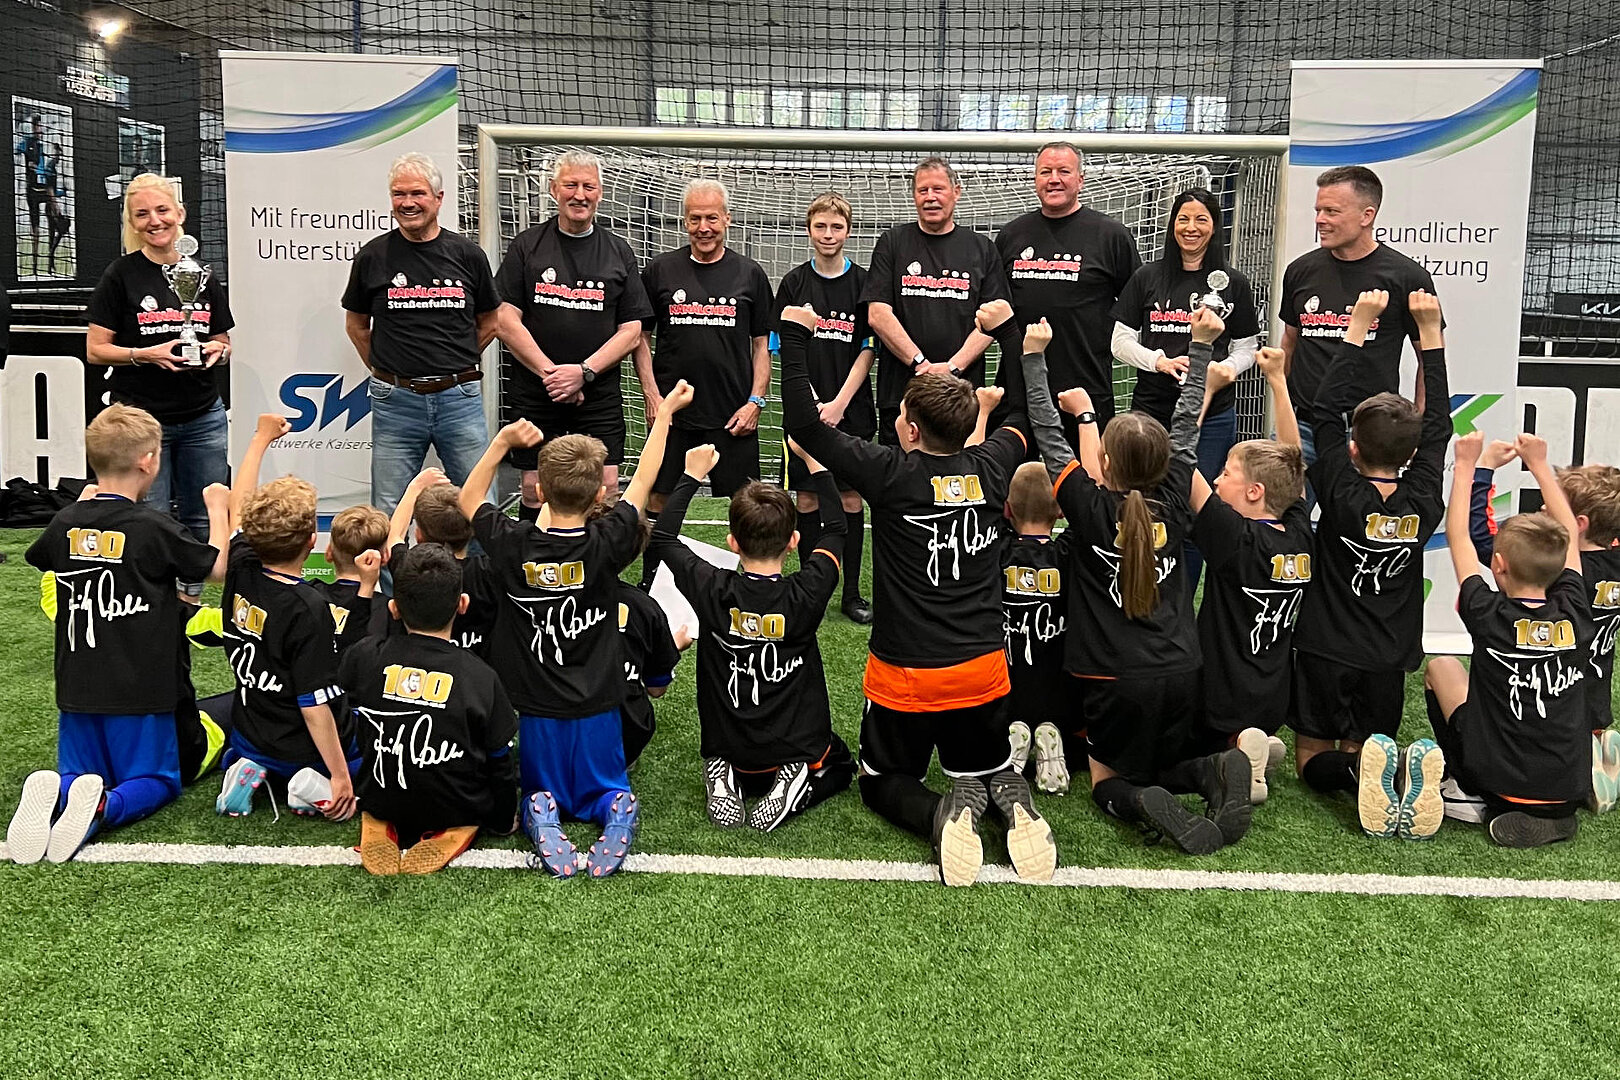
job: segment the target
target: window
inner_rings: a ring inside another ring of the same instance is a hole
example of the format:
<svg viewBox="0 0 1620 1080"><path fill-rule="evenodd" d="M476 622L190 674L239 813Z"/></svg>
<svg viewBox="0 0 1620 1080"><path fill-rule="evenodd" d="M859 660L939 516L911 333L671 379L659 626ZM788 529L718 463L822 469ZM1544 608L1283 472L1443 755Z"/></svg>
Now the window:
<svg viewBox="0 0 1620 1080"><path fill-rule="evenodd" d="M119 138L119 172L125 183L142 173L165 174L165 131L162 126L137 121L127 117L120 117L118 122Z"/></svg>
<svg viewBox="0 0 1620 1080"><path fill-rule="evenodd" d="M1188 126L1188 99L1182 96L1157 96L1154 102L1153 129L1157 131L1166 132L1185 132Z"/></svg>
<svg viewBox="0 0 1620 1080"><path fill-rule="evenodd" d="M726 91L717 89L698 89L693 91L693 121L701 125L717 125L724 124L726 120Z"/></svg>
<svg viewBox="0 0 1620 1080"><path fill-rule="evenodd" d="M880 91L851 91L847 97L847 126L851 128L874 128L882 125L883 98Z"/></svg>
<svg viewBox="0 0 1620 1080"><path fill-rule="evenodd" d="M1220 133L1227 130L1228 122L1228 99L1223 96L1199 96L1194 99L1194 109L1193 120L1194 130L1203 133Z"/></svg>
<svg viewBox="0 0 1620 1080"><path fill-rule="evenodd" d="M1031 97L1027 94L1001 94L998 103L996 126L998 130L1025 130L1031 127L1033 109Z"/></svg>
<svg viewBox="0 0 1620 1080"><path fill-rule="evenodd" d="M1111 107L1111 98L1107 95L1081 95L1078 100L1075 115L1075 129L1081 131L1108 131Z"/></svg>
<svg viewBox="0 0 1620 1080"><path fill-rule="evenodd" d="M1122 95L1115 98L1114 103L1112 127L1116 130L1127 131L1143 131L1147 128L1149 116L1149 98L1144 95Z"/></svg>
<svg viewBox="0 0 1620 1080"><path fill-rule="evenodd" d="M1070 106L1070 96L1065 94L1044 94L1039 97L1035 117L1036 130L1062 130L1068 126L1068 117Z"/></svg>
<svg viewBox="0 0 1620 1080"><path fill-rule="evenodd" d="M778 89L771 92L771 121L774 127L802 127L804 123L804 110L805 94L804 90L788 89Z"/></svg>
<svg viewBox="0 0 1620 1080"><path fill-rule="evenodd" d="M766 121L766 92L762 89L734 89L732 96L732 122L739 126L763 126Z"/></svg>
<svg viewBox="0 0 1620 1080"><path fill-rule="evenodd" d="M891 129L918 129L921 123L921 93L917 91L890 91L887 101L886 126Z"/></svg>
<svg viewBox="0 0 1620 1080"><path fill-rule="evenodd" d="M958 112L958 128L962 130L988 130L991 125L992 94L980 92L964 92L959 95Z"/></svg>
<svg viewBox="0 0 1620 1080"><path fill-rule="evenodd" d="M655 92L655 121L660 124L683 124L687 122L689 105L689 93L686 88L672 87L658 87Z"/></svg>
<svg viewBox="0 0 1620 1080"><path fill-rule="evenodd" d="M843 92L839 90L811 90L809 96L809 127L837 128L844 126Z"/></svg>

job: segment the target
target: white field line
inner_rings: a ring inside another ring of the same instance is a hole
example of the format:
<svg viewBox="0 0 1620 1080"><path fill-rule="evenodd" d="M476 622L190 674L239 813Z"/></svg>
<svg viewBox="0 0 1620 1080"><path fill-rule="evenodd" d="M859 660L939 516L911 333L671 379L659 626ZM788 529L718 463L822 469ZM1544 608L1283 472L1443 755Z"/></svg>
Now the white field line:
<svg viewBox="0 0 1620 1080"><path fill-rule="evenodd" d="M1122 888L1180 891L1222 891L1604 901L1620 900L1620 881L1580 881L1369 874L1307 874L1270 872L1064 867L1057 870L1052 886L1075 888ZM798 858L740 857L636 853L627 858L625 872L844 881L935 882L938 874L932 865L889 861ZM360 856L351 848L332 846L247 846L146 843L96 843L83 848L75 861L101 864L124 863L183 865L226 864L264 866L357 866ZM529 854L513 849L475 849L456 859L451 868L513 870L528 869ZM981 883L1010 884L1020 881L1007 866L987 866L980 875ZM6 857L5 845L0 845L0 858Z"/></svg>

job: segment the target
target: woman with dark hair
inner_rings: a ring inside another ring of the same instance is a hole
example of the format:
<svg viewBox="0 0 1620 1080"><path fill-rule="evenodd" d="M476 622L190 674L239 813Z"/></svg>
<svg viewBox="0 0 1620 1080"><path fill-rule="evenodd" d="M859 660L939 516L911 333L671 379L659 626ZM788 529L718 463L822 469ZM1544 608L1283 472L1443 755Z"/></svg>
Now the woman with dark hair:
<svg viewBox="0 0 1620 1080"><path fill-rule="evenodd" d="M1139 370L1131 406L1168 425L1187 369L1192 317L1207 293L1217 292L1228 307L1219 311L1226 329L1214 343L1204 414L1197 450L1197 469L1209 481L1215 480L1236 440L1235 379L1255 364L1259 330L1249 279L1227 264L1221 230L1221 206L1215 194L1195 187L1179 194L1172 203L1160 258L1139 268L1125 287L1113 311L1112 353L1116 359ZM1187 547L1187 582L1195 590L1203 562L1194 548Z"/></svg>

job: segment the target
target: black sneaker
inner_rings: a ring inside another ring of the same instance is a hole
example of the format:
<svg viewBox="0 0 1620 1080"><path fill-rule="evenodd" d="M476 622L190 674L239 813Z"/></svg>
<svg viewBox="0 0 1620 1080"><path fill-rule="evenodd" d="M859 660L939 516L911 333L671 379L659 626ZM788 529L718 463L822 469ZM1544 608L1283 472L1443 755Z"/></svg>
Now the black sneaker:
<svg viewBox="0 0 1620 1080"><path fill-rule="evenodd" d="M955 779L950 791L941 800L936 812L933 828L933 839L943 882L948 886L964 886L974 884L983 862L982 842L978 832L978 824L988 804L989 797L984 783L974 776Z"/></svg>
<svg viewBox="0 0 1620 1080"><path fill-rule="evenodd" d="M1490 819L1488 830L1491 839L1500 846L1512 848L1533 848L1573 838L1578 832L1578 819L1574 816L1551 818L1538 817L1513 810Z"/></svg>
<svg viewBox="0 0 1620 1080"><path fill-rule="evenodd" d="M841 606L842 613L853 622L860 625L870 625L873 620L873 613L870 603L865 599L857 595L844 600Z"/></svg>
<svg viewBox="0 0 1620 1080"><path fill-rule="evenodd" d="M1209 802L1208 816L1217 826L1226 845L1236 843L1248 832L1252 822L1252 766L1244 750L1234 748L1211 757L1216 782L1215 798Z"/></svg>
<svg viewBox="0 0 1620 1080"><path fill-rule="evenodd" d="M797 762L779 767L770 791L755 803L748 813L747 823L750 827L763 831L771 831L783 823L808 797L810 789L810 769L806 762Z"/></svg>
<svg viewBox="0 0 1620 1080"><path fill-rule="evenodd" d="M1211 819L1190 813L1166 788L1155 786L1135 789L1133 799L1135 809L1141 821L1173 842L1186 853L1192 855L1212 854L1223 846L1222 832Z"/></svg>
<svg viewBox="0 0 1620 1080"><path fill-rule="evenodd" d="M1005 770L992 776L988 784L989 796L1007 825L1006 844L1015 870L1020 879L1045 882L1052 880L1057 864L1057 852L1052 831L1046 821L1035 809L1029 784L1021 771Z"/></svg>
<svg viewBox="0 0 1620 1080"><path fill-rule="evenodd" d="M704 779L706 791L706 812L712 823L718 828L734 828L743 824L745 808L741 792L732 765L722 758L710 758L704 760Z"/></svg>

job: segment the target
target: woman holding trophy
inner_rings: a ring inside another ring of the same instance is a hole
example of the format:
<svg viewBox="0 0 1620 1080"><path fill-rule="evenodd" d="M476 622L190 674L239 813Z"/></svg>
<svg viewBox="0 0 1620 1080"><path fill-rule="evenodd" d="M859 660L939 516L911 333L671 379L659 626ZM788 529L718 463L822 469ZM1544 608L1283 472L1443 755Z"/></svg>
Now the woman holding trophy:
<svg viewBox="0 0 1620 1080"><path fill-rule="evenodd" d="M123 255L106 269L90 300L87 361L105 368L109 400L147 409L162 425L164 433L159 474L146 498L167 512L174 512L199 540L206 539L209 525L201 493L209 484L228 481L227 420L212 368L230 359L229 331L234 324L223 289L208 267L195 259L196 240L184 234L185 211L171 180L145 172L128 183L123 208Z"/></svg>
<svg viewBox="0 0 1620 1080"><path fill-rule="evenodd" d="M1117 360L1139 369L1131 408L1148 413L1168 428L1187 368L1192 316L1199 307L1210 307L1225 321L1225 330L1214 344L1197 455L1199 471L1211 482L1221 471L1236 439L1235 378L1255 364L1259 331L1250 281L1227 264L1220 226L1221 210L1217 197L1206 189L1194 188L1180 193L1172 203L1160 259L1142 265L1124 287L1113 311L1112 353ZM1188 546L1188 587L1196 588L1202 563L1196 551Z"/></svg>

